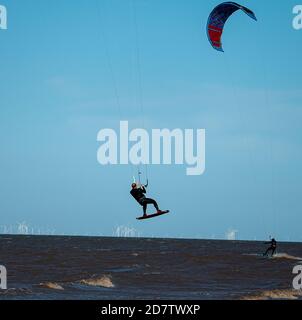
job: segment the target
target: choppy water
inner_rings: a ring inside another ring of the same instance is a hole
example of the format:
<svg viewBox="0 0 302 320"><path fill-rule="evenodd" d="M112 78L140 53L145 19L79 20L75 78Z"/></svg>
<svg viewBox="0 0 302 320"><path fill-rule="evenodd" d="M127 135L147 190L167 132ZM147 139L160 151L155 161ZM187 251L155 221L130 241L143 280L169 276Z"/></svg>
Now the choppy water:
<svg viewBox="0 0 302 320"><path fill-rule="evenodd" d="M191 240L93 237L0 236L0 265L5 265L8 272L8 290L0 290L0 299L198 299L300 299L302 294L291 289L293 280L292 269L297 264L302 263L302 244L288 243L281 243L276 258L268 259L261 256L266 247L262 242L256 242Z"/></svg>

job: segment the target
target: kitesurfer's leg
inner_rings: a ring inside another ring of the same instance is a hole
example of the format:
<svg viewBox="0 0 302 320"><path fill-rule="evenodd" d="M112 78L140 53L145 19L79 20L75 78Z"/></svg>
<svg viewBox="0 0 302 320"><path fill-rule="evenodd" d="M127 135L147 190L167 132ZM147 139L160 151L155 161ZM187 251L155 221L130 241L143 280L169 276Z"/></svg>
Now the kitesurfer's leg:
<svg viewBox="0 0 302 320"><path fill-rule="evenodd" d="M268 256L268 254L271 249L270 246L263 255L266 256Z"/></svg>
<svg viewBox="0 0 302 320"><path fill-rule="evenodd" d="M273 247L269 247L266 252L265 256L268 256L269 252L271 252L271 256L273 256L275 249Z"/></svg>
<svg viewBox="0 0 302 320"><path fill-rule="evenodd" d="M142 201L144 202L142 203L144 216L148 215L147 214L146 212L147 208L147 202L146 201Z"/></svg>
<svg viewBox="0 0 302 320"><path fill-rule="evenodd" d="M150 199L150 203L153 204L153 205L157 211L158 213L160 210L157 203L154 199Z"/></svg>
<svg viewBox="0 0 302 320"><path fill-rule="evenodd" d="M143 201L147 203L147 204L151 204L154 205L154 206L158 213L160 210L157 203L154 199L148 198L147 198Z"/></svg>

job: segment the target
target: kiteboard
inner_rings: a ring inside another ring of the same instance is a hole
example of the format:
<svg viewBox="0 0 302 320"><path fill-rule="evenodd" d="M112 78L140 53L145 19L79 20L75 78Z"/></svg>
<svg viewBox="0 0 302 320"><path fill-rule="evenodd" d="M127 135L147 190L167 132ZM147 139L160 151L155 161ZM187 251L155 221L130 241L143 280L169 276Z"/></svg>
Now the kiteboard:
<svg viewBox="0 0 302 320"><path fill-rule="evenodd" d="M143 220L159 216L165 214L169 213L169 210L164 210L166 211L161 211L161 212L148 215L144 216L142 216L135 219L139 220Z"/></svg>

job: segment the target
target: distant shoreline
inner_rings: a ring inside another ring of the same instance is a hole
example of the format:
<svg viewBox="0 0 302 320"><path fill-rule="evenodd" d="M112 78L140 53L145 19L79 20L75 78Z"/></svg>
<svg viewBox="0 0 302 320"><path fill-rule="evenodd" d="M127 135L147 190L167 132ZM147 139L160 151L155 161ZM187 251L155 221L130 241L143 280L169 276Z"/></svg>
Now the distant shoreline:
<svg viewBox="0 0 302 320"><path fill-rule="evenodd" d="M95 238L118 239L140 239L144 240L148 239L165 240L172 240L178 241L176 240L189 241L204 241L217 242L240 243L258 243L262 243L269 240L266 239L260 240L239 240L241 239L236 240L218 239L196 238L190 238L160 237L155 237L139 236L135 237L119 236L121 237L115 236L105 236L99 235L101 236L91 235L63 235L57 234L59 235L35 234L0 234L0 238L5 237L41 237L56 238L60 237L71 238ZM301 244L302 241L278 241L279 244Z"/></svg>

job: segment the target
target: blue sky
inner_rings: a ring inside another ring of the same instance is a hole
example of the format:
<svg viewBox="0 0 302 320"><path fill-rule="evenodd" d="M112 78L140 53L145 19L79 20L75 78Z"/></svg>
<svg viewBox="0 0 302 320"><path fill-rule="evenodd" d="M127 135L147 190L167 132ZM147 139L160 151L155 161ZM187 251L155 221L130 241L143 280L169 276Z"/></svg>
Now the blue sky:
<svg viewBox="0 0 302 320"><path fill-rule="evenodd" d="M85 1L39 0L16 1L0 0L8 8L8 31L0 31L1 100L0 111L0 140L1 146L0 169L0 225L10 225L24 221L37 228L47 228L68 234L112 235L113 230L120 225L128 226L147 236L223 238L227 229L237 229L239 239L262 239L272 235L283 240L301 240L301 173L300 166L302 158L301 137L302 96L301 85L301 72L302 32L292 29L292 9L297 1L250 0L240 2L255 12L259 22L253 21L241 12L234 14L226 26L223 38L225 54L214 51L208 43L205 27L209 13L219 1L181 0L93 0ZM183 166L148 166L150 184L149 196L156 198L162 207L171 209L171 215L141 223L134 220L142 211L128 193L134 169L130 166L101 167L95 159L99 145L96 139L98 130L106 127L117 128L120 120L128 120L132 128L140 127L144 120L147 129L158 128L206 128L206 173L197 177L187 177ZM144 112L140 112L140 95ZM141 75L141 90L139 83L139 71Z"/></svg>

